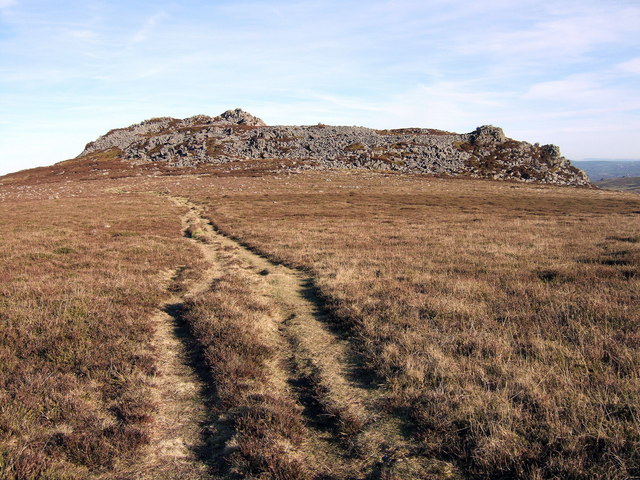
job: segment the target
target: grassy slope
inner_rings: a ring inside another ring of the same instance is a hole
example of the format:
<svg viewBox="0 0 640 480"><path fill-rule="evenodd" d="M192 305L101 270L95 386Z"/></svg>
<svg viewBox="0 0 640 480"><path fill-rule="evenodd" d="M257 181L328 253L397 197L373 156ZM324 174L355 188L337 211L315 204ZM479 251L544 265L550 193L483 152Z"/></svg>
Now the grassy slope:
<svg viewBox="0 0 640 480"><path fill-rule="evenodd" d="M572 163L577 167L585 171L592 181L596 182L605 179L612 179L624 177L636 176L640 174L640 161L634 160L605 160L601 161L573 161Z"/></svg>
<svg viewBox="0 0 640 480"><path fill-rule="evenodd" d="M90 478L101 473L117 470L118 460L127 461L148 438L148 428L155 411L148 392L148 378L155 373L155 358L150 343L153 332L151 314L165 293L160 272L188 263L194 252L181 242L178 211L161 200L144 195L128 196L74 192L79 197L24 201L23 196L38 196L28 189L0 203L3 227L0 231L0 440L0 478Z"/></svg>
<svg viewBox="0 0 640 480"><path fill-rule="evenodd" d="M595 183L597 186L604 189L611 190L629 191L638 192L640 191L640 177L627 177L623 178L619 178L604 180Z"/></svg>
<svg viewBox="0 0 640 480"><path fill-rule="evenodd" d="M640 403L638 322L640 310L637 300L640 251L640 200L636 197L590 190L522 186L503 183L370 177L313 175L289 180L249 179L229 182L219 196L204 187L192 193L194 199L209 203L211 217L220 227L276 259L314 271L320 291L341 323L350 330L371 368L388 387L387 406L410 416L427 450L437 458L454 458L469 475L528 478L625 478L639 473L638 407Z"/></svg>
<svg viewBox="0 0 640 480"><path fill-rule="evenodd" d="M491 182L361 174L312 173L286 177L126 178L83 183L96 192L107 186L174 192L208 206L210 216L220 227L278 260L310 270L324 299L385 389L384 407L409 418L427 456L454 461L467 475L479 478L626 478L639 473L638 407L640 403L638 318L640 199L629 194ZM154 407L145 404L145 375L152 373L153 358L145 350L150 337L145 320L163 292L153 281L160 271L186 262L187 246L176 243L178 211L158 198L104 194L66 191L53 183L38 187L14 186L0 205L8 228L3 231L2 290L0 302L2 373L0 377L10 407L0 411L4 472L50 470L76 478L117 467L117 459L130 456L144 439L145 424ZM219 311L224 295L212 293L199 301L202 308ZM230 279L223 291L228 297L248 295ZM193 324L206 325L193 304ZM61 199L27 201L44 195Z"/></svg>

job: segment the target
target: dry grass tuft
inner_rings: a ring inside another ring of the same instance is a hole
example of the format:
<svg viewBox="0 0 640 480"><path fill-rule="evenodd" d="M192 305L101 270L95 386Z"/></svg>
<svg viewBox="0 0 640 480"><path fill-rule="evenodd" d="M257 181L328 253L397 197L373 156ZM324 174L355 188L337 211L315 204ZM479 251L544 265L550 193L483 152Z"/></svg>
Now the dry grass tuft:
<svg viewBox="0 0 640 480"><path fill-rule="evenodd" d="M234 431L234 437L228 441L221 460L223 471L244 478L287 479L311 479L311 474L302 449L306 433L301 416L301 407L288 397L281 384L274 377L273 364L278 346L274 334L274 306L269 299L260 295L255 281L235 263L230 254L227 259L225 272L213 282L210 289L186 303L183 315L194 335L204 347L204 354L217 394L217 408L222 422L226 424Z"/></svg>
<svg viewBox="0 0 640 480"><path fill-rule="evenodd" d="M638 273L640 254L638 243L640 200L635 196L561 188L515 186L504 183L416 179L310 175L292 182L265 179L229 181L224 198L193 193L194 197L212 205L211 218L223 229L278 261L312 270L324 300L387 390L386 403L390 410L409 416L428 456L454 461L473 478L591 478L624 479L638 474L640 383Z"/></svg>
<svg viewBox="0 0 640 480"><path fill-rule="evenodd" d="M281 177L263 175L266 163L218 177L127 178L90 183L97 187L168 191L207 206L215 225L274 260L308 270L333 320L357 351L380 394L379 407L408 422L424 463L441 469L432 478L460 478L446 463L451 461L467 478L584 479L622 480L640 475L640 345L639 328L640 199L632 194L492 182L324 172ZM9 478L90 478L113 473L144 444L155 407L148 403L147 380L155 372L149 318L164 293L159 273L180 267L177 276L185 281L195 274L189 267L195 251L179 241L178 210L159 198L81 192L77 184L63 188L47 172L35 189L26 177L12 177L3 188L0 276L0 475ZM241 267L229 260L210 289L186 303L185 316L203 347L218 396L216 414L235 434L221 454L226 475L252 478L313 478L307 430L300 408L274 374L281 345L274 334L273 303ZM362 426L338 410L339 430L357 439ZM385 459L378 460L380 478L410 478ZM319 400L328 399L325 378L308 378ZM209 239L194 224L190 236L205 242Z"/></svg>
<svg viewBox="0 0 640 480"><path fill-rule="evenodd" d="M118 197L104 194L99 204L79 198L39 201L3 202L0 207L4 227L0 233L0 355L0 477L8 479L47 478L90 478L103 472L117 470L118 462L130 457L148 440L148 428L156 407L149 401L148 380L156 371L154 353L149 347L153 329L148 319L164 293L159 273L180 263L187 263L193 252L179 240L180 227L176 217L177 209L168 208L162 202L139 196ZM118 235L125 231L136 235Z"/></svg>

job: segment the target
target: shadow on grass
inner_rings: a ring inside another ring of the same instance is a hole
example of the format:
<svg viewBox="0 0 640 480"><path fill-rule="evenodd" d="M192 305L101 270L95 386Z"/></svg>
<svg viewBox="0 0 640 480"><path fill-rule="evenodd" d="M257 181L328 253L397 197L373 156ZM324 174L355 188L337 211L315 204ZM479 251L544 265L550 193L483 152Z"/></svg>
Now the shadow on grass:
<svg viewBox="0 0 640 480"><path fill-rule="evenodd" d="M199 460L208 466L212 474L223 475L228 471L228 465L225 459L225 447L234 434L233 428L228 424L220 420L219 398L214 380L205 358L203 347L194 335L188 323L184 318L185 310L185 303L172 303L164 306L163 310L173 318L173 332L184 348L186 363L196 375L202 386L199 394L204 401L207 412L207 416L200 426L200 441L198 446L192 450Z"/></svg>

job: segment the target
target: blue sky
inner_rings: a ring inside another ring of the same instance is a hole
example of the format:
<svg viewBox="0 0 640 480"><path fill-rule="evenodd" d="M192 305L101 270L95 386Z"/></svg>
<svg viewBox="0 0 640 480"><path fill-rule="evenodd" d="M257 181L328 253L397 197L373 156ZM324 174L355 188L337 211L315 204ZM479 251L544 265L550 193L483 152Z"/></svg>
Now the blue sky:
<svg viewBox="0 0 640 480"><path fill-rule="evenodd" d="M564 155L575 160L591 157L640 158L640 3L636 1L423 0L367 1L164 1L102 1L0 0L0 174L75 157L87 143L109 130L156 116L185 117L200 113L216 115L229 108L241 107L271 124L326 124L359 125L381 128L417 126L467 132L482 124L500 125L509 137L534 142L559 144Z"/></svg>

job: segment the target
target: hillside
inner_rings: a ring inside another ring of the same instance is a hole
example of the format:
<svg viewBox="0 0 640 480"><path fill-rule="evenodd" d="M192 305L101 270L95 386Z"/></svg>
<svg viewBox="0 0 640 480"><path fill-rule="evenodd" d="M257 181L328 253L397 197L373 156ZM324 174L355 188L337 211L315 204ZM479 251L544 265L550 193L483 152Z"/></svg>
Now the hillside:
<svg viewBox="0 0 640 480"><path fill-rule="evenodd" d="M574 161L573 164L584 171L593 182L615 178L630 177L635 177L640 176L640 161L628 160L586 160L584 161Z"/></svg>
<svg viewBox="0 0 640 480"><path fill-rule="evenodd" d="M335 160L250 157L252 136L291 128L308 136L321 127L267 127L242 112L231 111L224 118L198 119L203 143L220 128L232 132L224 154L204 157L187 148L183 156L168 148L162 157L129 157L135 152L155 153L143 142L176 137L193 146L198 131L156 130L171 119L155 120L107 134L89 145L81 157L0 178L0 418L0 479L340 480L519 480L621 480L640 476L640 302L640 198L638 194L526 181L502 181L471 177L473 171L437 176L367 165L330 168ZM469 142L469 156L484 149L483 134L393 133L391 137L422 136L423 148L436 137ZM339 142L381 142L388 134L355 129ZM492 126L488 150L508 142ZM236 158L227 154L240 147L246 148Z"/></svg>
<svg viewBox="0 0 640 480"><path fill-rule="evenodd" d="M587 186L589 182L585 174L571 165L554 145L535 145L510 139L497 127L483 126L467 134L457 134L431 129L409 128L390 130L375 130L361 127L309 126L266 126L263 121L237 108L214 118L202 115L181 120L170 118L156 118L125 128L113 130L86 146L81 157L115 149L127 161L134 163L162 162L170 166L191 167L201 164L221 164L248 159L268 159L289 161L280 167L291 170L339 168L384 170L406 173L421 173L455 175L566 185Z"/></svg>
<svg viewBox="0 0 640 480"><path fill-rule="evenodd" d="M633 191L635 192L640 191L640 177L635 177L631 176L631 177L616 178L612 178L595 182L595 185L601 188L610 190Z"/></svg>

